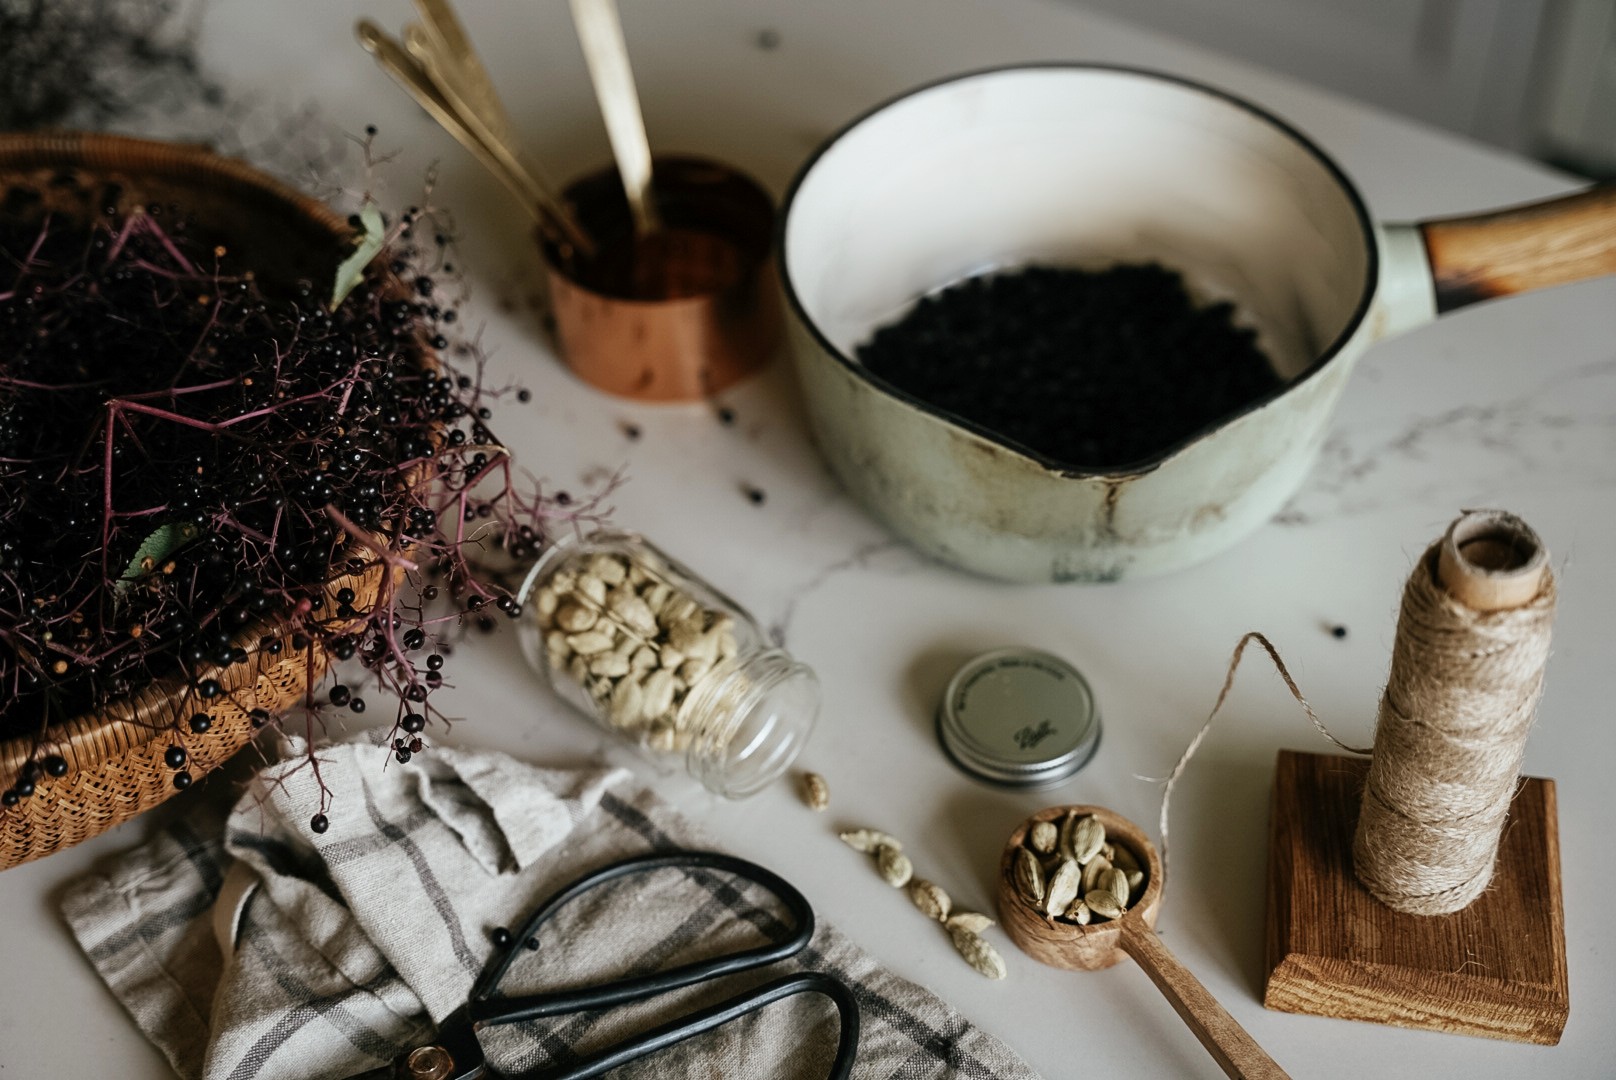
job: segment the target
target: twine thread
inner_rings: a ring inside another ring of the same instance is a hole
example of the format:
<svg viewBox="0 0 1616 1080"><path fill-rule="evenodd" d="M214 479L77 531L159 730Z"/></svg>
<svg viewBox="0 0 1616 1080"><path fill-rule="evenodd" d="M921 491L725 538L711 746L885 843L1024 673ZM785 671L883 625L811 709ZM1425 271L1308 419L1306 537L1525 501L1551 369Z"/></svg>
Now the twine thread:
<svg viewBox="0 0 1616 1080"><path fill-rule="evenodd" d="M1253 642L1259 644L1269 657L1290 693L1299 704L1319 734L1346 752L1359 755L1371 754L1369 749L1350 746L1335 736L1322 721L1300 690L1275 647L1263 633L1250 631L1243 635L1232 652L1221 689L1209 714L1166 778L1154 778L1158 782L1165 781L1159 819L1164 892L1168 874L1170 801L1173 791L1199 747L1209 733L1231 690L1246 647Z"/></svg>
<svg viewBox="0 0 1616 1080"><path fill-rule="evenodd" d="M1524 606L1495 612L1477 612L1454 599L1443 587L1437 573L1440 542L1428 548L1405 587L1388 682L1381 701L1373 754L1353 846L1355 870L1360 881L1383 903L1406 914L1435 915L1458 911L1479 896L1490 882L1502 831L1516 787L1527 736L1534 720L1549 651L1556 592L1552 571L1546 570L1538 596Z"/></svg>

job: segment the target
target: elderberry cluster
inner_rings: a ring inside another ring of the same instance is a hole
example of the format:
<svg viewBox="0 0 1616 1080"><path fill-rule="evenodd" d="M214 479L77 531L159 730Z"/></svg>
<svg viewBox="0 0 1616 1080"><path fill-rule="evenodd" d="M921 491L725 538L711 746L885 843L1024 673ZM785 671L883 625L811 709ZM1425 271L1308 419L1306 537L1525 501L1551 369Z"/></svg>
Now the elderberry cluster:
<svg viewBox="0 0 1616 1080"><path fill-rule="evenodd" d="M261 280L215 235L174 205L123 217L112 211L115 193L85 187L82 200L106 212L75 219L43 212L15 189L0 206L0 738L47 729L164 679L179 685L189 732L202 735L236 665L269 662L318 647L338 662L358 658L368 680L398 702L396 755L401 763L422 750L431 692L443 683L443 644L417 664L417 655L457 618L427 613L442 583L467 611L520 611L504 590L478 580L464 556L470 522L519 559L536 555L557 502L518 480L494 433L479 359L470 373L451 369L445 332L457 315L407 244L332 311L328 282ZM326 706L362 712L366 699L344 681L305 702L313 715ZM164 756L181 788L190 782L183 739ZM45 757L4 795L14 803L57 758ZM406 236L425 217L413 209L402 222Z"/></svg>

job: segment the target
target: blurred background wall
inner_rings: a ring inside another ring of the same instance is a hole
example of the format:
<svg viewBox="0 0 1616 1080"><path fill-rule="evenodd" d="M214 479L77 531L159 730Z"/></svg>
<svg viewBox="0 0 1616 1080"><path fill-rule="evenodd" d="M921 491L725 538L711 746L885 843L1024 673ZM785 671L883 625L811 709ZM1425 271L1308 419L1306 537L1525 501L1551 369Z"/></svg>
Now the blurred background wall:
<svg viewBox="0 0 1616 1080"><path fill-rule="evenodd" d="M1400 113L1591 176L1616 176L1616 0L1062 0L1076 3L1231 54Z"/></svg>

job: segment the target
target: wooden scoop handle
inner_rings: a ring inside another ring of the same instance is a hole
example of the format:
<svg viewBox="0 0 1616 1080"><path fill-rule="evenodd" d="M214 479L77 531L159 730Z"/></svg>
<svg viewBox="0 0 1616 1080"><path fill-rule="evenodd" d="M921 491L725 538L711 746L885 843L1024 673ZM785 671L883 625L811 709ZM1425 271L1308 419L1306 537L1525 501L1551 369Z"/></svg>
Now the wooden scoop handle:
<svg viewBox="0 0 1616 1080"><path fill-rule="evenodd" d="M1431 266L1438 312L1445 312L1482 300L1616 273L1616 183L1604 183L1570 195L1481 214L1424 222L1419 225Z"/></svg>
<svg viewBox="0 0 1616 1080"><path fill-rule="evenodd" d="M1122 948L1148 975L1227 1075L1236 1080L1289 1080L1288 1074L1266 1053L1187 968L1180 964L1152 929L1130 919L1120 935Z"/></svg>

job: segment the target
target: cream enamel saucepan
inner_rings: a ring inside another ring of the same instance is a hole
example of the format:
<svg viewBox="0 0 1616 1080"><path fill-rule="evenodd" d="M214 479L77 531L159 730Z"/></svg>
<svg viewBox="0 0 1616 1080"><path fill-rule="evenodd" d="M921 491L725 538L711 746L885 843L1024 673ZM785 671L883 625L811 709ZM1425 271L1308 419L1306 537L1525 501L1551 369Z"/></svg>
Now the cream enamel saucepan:
<svg viewBox="0 0 1616 1080"><path fill-rule="evenodd" d="M1023 580L1113 580L1179 569L1217 554L1269 519L1300 484L1325 436L1331 411L1358 357L1375 342L1474 301L1616 272L1616 187L1488 214L1412 225L1377 225L1346 175L1306 137L1248 102L1192 83L1145 71L1066 64L1013 68L966 75L914 91L859 118L828 141L800 171L783 205L780 258L792 318L793 351L817 442L839 478L875 515L920 548L959 566L995 577ZM1272 395L1147 461L1104 471L1063 467L886 385L854 360L857 346L927 293L973 274L1035 262L1076 265L1155 260L1181 271L1198 297L1232 300L1286 383Z"/></svg>

